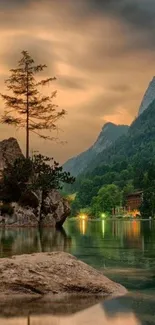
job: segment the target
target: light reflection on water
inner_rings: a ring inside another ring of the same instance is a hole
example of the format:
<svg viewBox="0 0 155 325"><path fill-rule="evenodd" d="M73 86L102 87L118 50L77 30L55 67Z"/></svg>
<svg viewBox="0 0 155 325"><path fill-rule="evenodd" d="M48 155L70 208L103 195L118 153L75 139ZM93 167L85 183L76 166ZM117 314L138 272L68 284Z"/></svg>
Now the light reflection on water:
<svg viewBox="0 0 155 325"><path fill-rule="evenodd" d="M60 251L68 252L76 256L80 259L98 269L102 269L109 270L110 268L114 269L140 269L153 272L155 268L155 221L141 221L137 220L129 221L115 220L111 221L105 220L97 221L79 220L75 221L68 221L66 222L62 231L58 231L52 228L45 228L40 230L36 228L22 229L23 228L13 229L0 229L0 257L4 257L13 255L37 252Z"/></svg>
<svg viewBox="0 0 155 325"><path fill-rule="evenodd" d="M147 324L155 324L154 316L155 312L155 296L155 221L143 221L135 220L131 221L113 220L110 221L106 220L95 221L81 220L74 221L68 220L64 226L64 230L60 231L50 228L45 228L40 230L35 228L30 229L0 229L0 257L11 256L17 254L21 254L37 252L60 251L68 252L76 256L80 259L94 267L104 272L104 274L113 280L119 282L128 288L136 297L132 306L131 311L133 324L137 321L134 315L139 315L144 314L150 319ZM103 322L105 315L103 312L102 317L102 324L112 324L107 322L112 320L106 317L106 323ZM123 320L124 323L116 323L122 325L127 324L127 320ZM83 308L89 307L84 302ZM59 319L56 324L62 324ZM61 315L61 321L65 320ZM114 322L111 323L115 325L116 317ZM3 314L1 308L0 314ZM137 295L141 295L139 299ZM63 310L61 305L60 310ZM18 324L17 322L11 324Z"/></svg>
<svg viewBox="0 0 155 325"><path fill-rule="evenodd" d="M0 320L0 324L5 325L64 325L87 325L85 324L94 325L94 324L101 325L138 325L142 324L140 317L135 314L130 306L128 306L118 299L111 299L113 300L108 300L76 313L67 315L47 315L49 314L41 315L30 315L25 317L19 318L10 318L6 319L2 318Z"/></svg>

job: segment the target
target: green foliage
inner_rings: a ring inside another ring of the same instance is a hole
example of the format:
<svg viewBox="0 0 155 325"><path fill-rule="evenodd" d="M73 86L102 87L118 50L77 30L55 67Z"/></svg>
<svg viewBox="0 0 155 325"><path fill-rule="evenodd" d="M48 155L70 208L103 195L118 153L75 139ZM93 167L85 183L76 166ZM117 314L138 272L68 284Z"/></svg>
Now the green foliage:
<svg viewBox="0 0 155 325"><path fill-rule="evenodd" d="M91 202L91 200L95 193L95 191L92 180L86 179L82 181L80 190L77 194L76 199L79 200L82 206L85 205L85 207L89 206Z"/></svg>
<svg viewBox="0 0 155 325"><path fill-rule="evenodd" d="M76 216L79 212L82 207L82 205L79 199L78 198L77 196L73 202L72 200L71 207L71 214L72 216Z"/></svg>
<svg viewBox="0 0 155 325"><path fill-rule="evenodd" d="M32 161L32 170L31 185L32 189L36 190L37 189L41 189L45 191L48 191L54 188L55 189L62 189L62 184L65 183L72 184L75 180L75 178L71 176L69 172L64 172L62 166L58 166L60 164L53 160L53 158L45 157L40 154L38 155L34 155L31 161Z"/></svg>
<svg viewBox="0 0 155 325"><path fill-rule="evenodd" d="M148 166L148 169L143 175L142 183L143 187L143 199L142 204L140 210L141 214L143 218L154 217L155 215L155 164L150 164L150 166ZM141 171L140 172L141 174Z"/></svg>
<svg viewBox="0 0 155 325"><path fill-rule="evenodd" d="M125 206L126 204L126 199L127 195L128 195L134 192L134 187L132 183L133 182L128 182L130 183L127 183L123 189L122 194L122 205Z"/></svg>
<svg viewBox="0 0 155 325"><path fill-rule="evenodd" d="M154 122L155 118L155 101L153 101L148 109L135 120L130 127L127 134L118 139L113 145L96 156L94 158L88 166L84 173L77 178L72 190L77 192L78 204L81 208L89 206L90 202L93 201L93 213L96 214L99 210L98 202L92 197L96 197L99 189L106 185L113 184L117 186L122 193L122 204L125 204L126 195L136 190L144 190L144 196L143 205L141 208L142 215L154 215L154 193L155 185L154 181L155 177L154 173L155 167L155 126ZM92 189L88 189L89 193L86 193L86 189L82 184L86 182L91 184Z"/></svg>
<svg viewBox="0 0 155 325"><path fill-rule="evenodd" d="M0 183L0 199L6 202L14 202L19 201L20 198L22 193L27 189L29 179L32 174L32 163L30 159L21 158L17 158L19 159L16 159L13 165L9 165L4 169L3 174L3 178Z"/></svg>
<svg viewBox="0 0 155 325"><path fill-rule="evenodd" d="M120 205L121 199L121 193L119 189L116 185L112 184L111 185L107 185L102 187L99 191L97 196L92 199L91 206L91 211L94 216L99 216L103 213L107 213L112 214L112 209L115 208Z"/></svg>
<svg viewBox="0 0 155 325"><path fill-rule="evenodd" d="M85 208L80 209L79 214L83 215L82 214L89 216L90 218L91 216L91 208L89 207Z"/></svg>
<svg viewBox="0 0 155 325"><path fill-rule="evenodd" d="M19 201L23 193L29 190L41 190L44 192L50 191L52 189L58 189L62 188L62 183L73 183L75 179L68 173L64 172L62 168L58 163L53 160L53 158L45 157L39 154L27 159L23 158L20 158L15 161L13 165L9 165L8 167L4 169L3 176L0 186L0 196L1 200L8 202Z"/></svg>
<svg viewBox="0 0 155 325"><path fill-rule="evenodd" d="M14 209L11 205L7 203L2 203L4 204L0 207L1 215L3 215L7 214L11 216L13 215Z"/></svg>

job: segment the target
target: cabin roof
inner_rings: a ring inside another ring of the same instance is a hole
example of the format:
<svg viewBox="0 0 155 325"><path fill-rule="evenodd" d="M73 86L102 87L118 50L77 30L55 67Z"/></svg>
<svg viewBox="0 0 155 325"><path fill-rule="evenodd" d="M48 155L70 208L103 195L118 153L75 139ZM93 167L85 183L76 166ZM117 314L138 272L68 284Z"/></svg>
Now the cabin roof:
<svg viewBox="0 0 155 325"><path fill-rule="evenodd" d="M142 192L144 191L136 191L138 192L134 192L127 195L127 198L134 196L138 196L144 193Z"/></svg>

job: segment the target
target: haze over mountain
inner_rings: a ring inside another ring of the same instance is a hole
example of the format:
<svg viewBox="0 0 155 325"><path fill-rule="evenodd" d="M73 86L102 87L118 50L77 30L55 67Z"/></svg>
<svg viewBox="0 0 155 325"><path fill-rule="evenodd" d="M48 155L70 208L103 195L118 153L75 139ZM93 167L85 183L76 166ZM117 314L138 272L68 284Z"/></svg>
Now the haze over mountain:
<svg viewBox="0 0 155 325"><path fill-rule="evenodd" d="M117 125L113 123L109 122L104 125L96 141L89 149L75 157L72 158L67 161L63 166L65 170L70 172L72 175L76 176L83 172L87 167L91 161L91 160L95 159L96 156L104 150L106 149L112 144L121 136L127 133L128 129L128 125Z"/></svg>

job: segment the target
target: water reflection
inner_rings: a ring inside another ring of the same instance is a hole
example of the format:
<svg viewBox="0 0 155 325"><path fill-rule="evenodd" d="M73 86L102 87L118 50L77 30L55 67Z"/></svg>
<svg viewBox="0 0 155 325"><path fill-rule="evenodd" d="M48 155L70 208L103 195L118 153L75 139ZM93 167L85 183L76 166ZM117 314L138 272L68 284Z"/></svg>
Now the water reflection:
<svg viewBox="0 0 155 325"><path fill-rule="evenodd" d="M86 219L80 219L79 222L79 229L81 234L84 235L85 235L88 222Z"/></svg>
<svg viewBox="0 0 155 325"><path fill-rule="evenodd" d="M9 319L6 320L1 318L0 320L0 324L15 325L47 325L51 324L56 325L82 325L87 324L92 325L96 324L101 325L138 325L142 324L141 320L136 315L133 311L130 305L127 304L125 298L125 302L118 299L112 299L98 304L84 310L68 315L65 314L60 316L54 315L49 315L47 314L35 316L34 315L26 317L21 318Z"/></svg>
<svg viewBox="0 0 155 325"><path fill-rule="evenodd" d="M70 221L66 222L64 228L60 231L53 228L47 228L39 229L35 228L23 229L22 228L16 229L0 229L0 257L10 256L14 254L21 254L37 252L44 252L60 250L71 253L91 265L98 268L119 266L126 267L151 268L155 267L155 222L153 221L130 221L115 220L109 221L105 220L97 221L80 220L76 221Z"/></svg>
<svg viewBox="0 0 155 325"><path fill-rule="evenodd" d="M21 229L23 228L12 229L8 229L2 228L4 229L0 229L0 257L4 257L14 255L32 253L36 252L61 251L68 251L71 246L71 236L67 235L64 229L60 230L59 231L53 228L45 228L41 229L35 228Z"/></svg>
<svg viewBox="0 0 155 325"><path fill-rule="evenodd" d="M64 230L58 231L53 228L44 228L40 230L36 228L22 229L0 229L0 257L10 256L16 254L23 254L36 252L63 251L70 253L76 256L80 259L94 267L101 270L112 279L121 283L128 288L142 288L151 287L155 288L155 279L154 275L155 265L155 221L143 221L135 220L131 221L113 220L102 220L96 221L80 220L74 221L68 220L64 226Z"/></svg>
<svg viewBox="0 0 155 325"><path fill-rule="evenodd" d="M106 265L106 267L117 265L119 262L126 267L130 266L143 267L155 266L154 256L155 258L155 222L151 221L151 229L150 226L150 221L145 221L135 220L131 221L113 220L90 221L86 220L78 220L80 221L66 223L65 227L67 231L71 236L74 241L75 245L72 244L70 252L81 258L93 266L100 268ZM149 259L151 255L152 259Z"/></svg>

